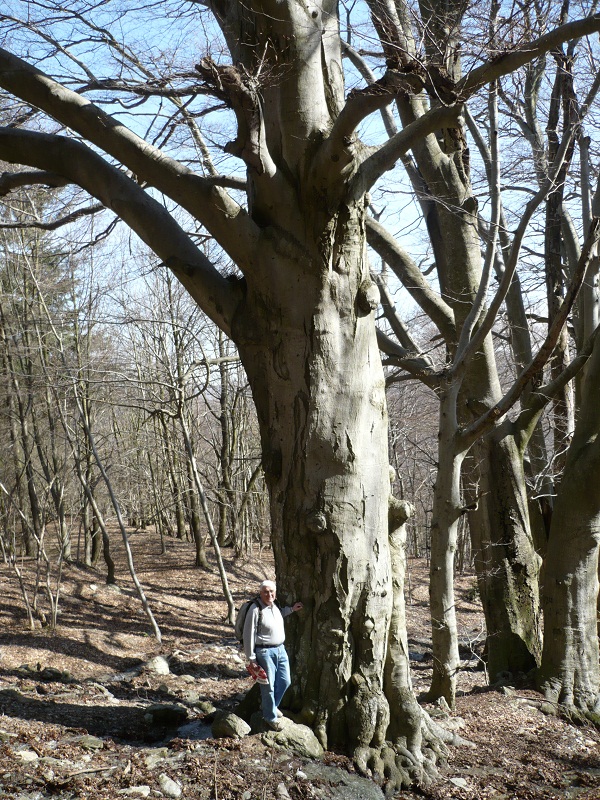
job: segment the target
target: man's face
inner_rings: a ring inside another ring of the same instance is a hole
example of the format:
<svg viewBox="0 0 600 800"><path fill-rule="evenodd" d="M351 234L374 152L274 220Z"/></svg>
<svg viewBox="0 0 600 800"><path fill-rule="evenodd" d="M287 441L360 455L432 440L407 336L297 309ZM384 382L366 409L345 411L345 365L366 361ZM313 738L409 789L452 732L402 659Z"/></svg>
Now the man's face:
<svg viewBox="0 0 600 800"><path fill-rule="evenodd" d="M263 603L267 605L272 605L276 597L276 589L269 587L262 587L260 590L260 597Z"/></svg>

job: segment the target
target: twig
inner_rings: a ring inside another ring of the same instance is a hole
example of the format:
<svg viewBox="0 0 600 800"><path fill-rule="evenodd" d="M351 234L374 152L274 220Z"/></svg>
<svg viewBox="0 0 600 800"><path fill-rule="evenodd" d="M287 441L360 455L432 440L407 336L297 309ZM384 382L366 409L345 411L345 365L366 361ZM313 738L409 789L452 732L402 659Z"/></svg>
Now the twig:
<svg viewBox="0 0 600 800"><path fill-rule="evenodd" d="M69 779L80 775L97 773L100 772L113 771L119 769L120 765L116 765L114 766L110 766L94 768L87 769L68 774L67 777Z"/></svg>
<svg viewBox="0 0 600 800"><path fill-rule="evenodd" d="M218 800L217 776L217 767L218 755L218 751L215 751L215 756L214 769L213 778L214 796L214 800Z"/></svg>
<svg viewBox="0 0 600 800"><path fill-rule="evenodd" d="M268 782L273 772L274 754L273 749L271 752L269 768L263 785L262 794L262 800L267 800L267 796Z"/></svg>

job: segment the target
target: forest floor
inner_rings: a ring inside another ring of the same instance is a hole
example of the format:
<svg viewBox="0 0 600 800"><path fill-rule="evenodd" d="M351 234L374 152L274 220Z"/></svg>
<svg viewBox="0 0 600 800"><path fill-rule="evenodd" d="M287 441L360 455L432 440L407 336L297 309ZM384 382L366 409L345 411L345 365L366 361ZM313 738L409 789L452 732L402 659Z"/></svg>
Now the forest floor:
<svg viewBox="0 0 600 800"><path fill-rule="evenodd" d="M187 543L169 539L163 554L158 536L139 531L129 536L137 572L162 632L162 644L155 640L127 570L122 546L113 545L119 588L104 585L102 572L72 564L63 566L57 630L29 630L17 576L6 564L0 564L0 798L31 800L54 797L63 800L113 800L118 797L180 797L196 800L296 800L331 797L331 784L308 776L307 760L269 747L259 733L239 739L212 739L202 721L212 704L221 709L232 709L251 685L231 629L223 623L226 612L219 575L193 569L193 548ZM450 747L435 785L397 793L396 798L442 800L600 798L600 733L591 727L575 727L539 711L540 697L523 677L489 689L481 662L483 620L472 574L457 578L457 607L464 668L460 674L456 711L450 720L438 707L426 706L433 715L441 716L474 746ZM407 614L413 681L416 693L426 690L431 674L427 563L411 558L407 578ZM234 563L225 551L230 586L237 605L254 593L258 581L273 576L271 553L256 554L244 563ZM150 712L155 704L177 704L187 718L178 731L168 730ZM171 671L158 675L147 664L156 654L166 657ZM327 752L325 763L353 772L345 757ZM26 586L31 590L31 564L21 563Z"/></svg>

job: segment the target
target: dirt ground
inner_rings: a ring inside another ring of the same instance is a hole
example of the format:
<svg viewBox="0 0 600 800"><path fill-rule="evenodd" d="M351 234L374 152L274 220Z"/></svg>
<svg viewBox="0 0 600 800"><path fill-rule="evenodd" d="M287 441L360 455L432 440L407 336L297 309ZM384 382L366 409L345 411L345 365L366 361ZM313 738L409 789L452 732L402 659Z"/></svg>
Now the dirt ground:
<svg viewBox="0 0 600 800"><path fill-rule="evenodd" d="M105 586L102 572L71 564L62 568L57 631L29 630L17 576L6 564L0 564L0 798L31 800L46 798L112 800L119 796L182 797L194 799L284 800L331 796L323 781L308 779L301 759L266 746L258 734L237 740L206 738L197 734L212 705L231 709L251 686L231 629L224 624L226 612L219 575L194 569L191 544L168 539L166 554L154 533L137 532L130 537L136 569L162 633L162 644L155 640L126 568L123 549L115 538L113 547L119 588ZM449 721L440 708L427 706L432 715L442 717L474 746L450 747L436 784L396 794L405 800L422 797L438 800L600 798L600 733L591 727L574 727L539 711L540 697L521 675L503 686L488 688L482 664L483 623L472 574L457 579L457 604L463 661L456 712ZM417 694L428 687L431 665L426 563L411 559L407 583L407 610L413 681ZM255 554L246 564L234 563L225 551L230 587L237 604L254 592L258 581L273 575L270 553ZM187 713L186 726L175 733L150 714L155 703L176 705ZM146 665L157 654L168 659L170 674L158 675ZM353 771L351 765L339 754L326 753L325 762ZM31 564L21 564L32 602ZM37 601L49 610L43 593L39 591Z"/></svg>

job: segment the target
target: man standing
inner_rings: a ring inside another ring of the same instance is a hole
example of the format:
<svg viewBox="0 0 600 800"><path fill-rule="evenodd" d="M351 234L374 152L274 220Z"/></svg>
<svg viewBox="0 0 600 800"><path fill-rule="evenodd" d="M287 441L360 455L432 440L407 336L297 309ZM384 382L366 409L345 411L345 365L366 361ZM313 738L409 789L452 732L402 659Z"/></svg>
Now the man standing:
<svg viewBox="0 0 600 800"><path fill-rule="evenodd" d="M303 608L303 603L297 602L291 607L287 606L280 609L275 603L276 595L276 584L272 581L263 581L259 588L259 600L249 608L244 625L243 641L245 654L249 661L249 671L256 674L257 666L265 670L268 684L259 681L260 685L263 717L267 725L274 730L281 730L282 726L277 717L282 715L278 707L290 683L289 661L284 645L285 635L283 618Z"/></svg>

